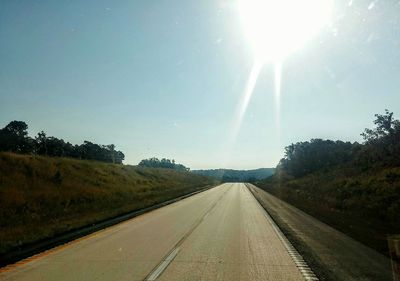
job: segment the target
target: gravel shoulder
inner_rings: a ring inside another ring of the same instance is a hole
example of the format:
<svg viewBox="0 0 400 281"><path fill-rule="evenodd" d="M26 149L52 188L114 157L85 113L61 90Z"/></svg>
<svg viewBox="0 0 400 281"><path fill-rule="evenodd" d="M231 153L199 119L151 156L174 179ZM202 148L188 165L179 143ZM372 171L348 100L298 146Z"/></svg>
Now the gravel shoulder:
<svg viewBox="0 0 400 281"><path fill-rule="evenodd" d="M274 220L321 280L333 280L337 281L344 280L374 280L385 281L393 280L392 275L390 261L388 258L333 228L259 188L251 184L246 184L249 189Z"/></svg>

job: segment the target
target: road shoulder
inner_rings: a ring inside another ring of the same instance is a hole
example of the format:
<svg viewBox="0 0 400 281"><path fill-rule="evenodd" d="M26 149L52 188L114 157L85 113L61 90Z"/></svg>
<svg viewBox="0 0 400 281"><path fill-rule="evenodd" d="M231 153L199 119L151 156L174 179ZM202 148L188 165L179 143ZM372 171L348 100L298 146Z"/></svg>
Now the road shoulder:
<svg viewBox="0 0 400 281"><path fill-rule="evenodd" d="M389 259L375 251L358 242L346 235L319 221L296 208L253 185L247 184L249 189L260 203L266 210L281 229L286 236L300 253L321 280L392 280L390 263Z"/></svg>

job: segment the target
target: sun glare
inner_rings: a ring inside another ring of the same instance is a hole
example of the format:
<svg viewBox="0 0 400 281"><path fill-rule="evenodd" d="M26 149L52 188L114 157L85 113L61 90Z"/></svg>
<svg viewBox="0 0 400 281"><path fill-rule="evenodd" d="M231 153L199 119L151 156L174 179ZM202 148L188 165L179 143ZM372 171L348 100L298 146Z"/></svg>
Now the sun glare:
<svg viewBox="0 0 400 281"><path fill-rule="evenodd" d="M228 152L232 150L237 137L250 100L256 85L257 80L265 63L270 63L274 64L275 101L276 119L278 141L280 144L280 109L282 74L282 67L284 59L291 53L300 48L329 22L333 4L333 0L238 0L238 7L244 31L246 36L251 43L254 53L254 60L242 98L239 102L233 125L232 134L227 150Z"/></svg>
<svg viewBox="0 0 400 281"><path fill-rule="evenodd" d="M270 61L274 62L281 61L288 55L297 49L303 46L305 42L318 32L329 20L332 8L332 0L239 0L239 9L245 33L252 45L256 59L263 62Z"/></svg>

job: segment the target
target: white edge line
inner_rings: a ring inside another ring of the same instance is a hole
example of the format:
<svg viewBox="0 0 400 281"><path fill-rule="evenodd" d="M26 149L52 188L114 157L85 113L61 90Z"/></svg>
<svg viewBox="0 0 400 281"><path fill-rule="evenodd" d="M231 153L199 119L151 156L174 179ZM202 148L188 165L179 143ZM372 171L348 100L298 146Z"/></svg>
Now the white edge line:
<svg viewBox="0 0 400 281"><path fill-rule="evenodd" d="M304 260L297 250L294 247L291 243L286 237L265 209L255 197L253 193L249 190L255 200L259 205L264 212L264 214L266 218L272 226L277 235L284 245L287 251L302 275L306 281L318 281L319 279ZM250 189L247 185L245 186L249 189Z"/></svg>
<svg viewBox="0 0 400 281"><path fill-rule="evenodd" d="M178 253L180 248L178 247L177 247L165 258L151 274L146 280L148 281L152 281L156 280L167 267L172 261L176 256Z"/></svg>

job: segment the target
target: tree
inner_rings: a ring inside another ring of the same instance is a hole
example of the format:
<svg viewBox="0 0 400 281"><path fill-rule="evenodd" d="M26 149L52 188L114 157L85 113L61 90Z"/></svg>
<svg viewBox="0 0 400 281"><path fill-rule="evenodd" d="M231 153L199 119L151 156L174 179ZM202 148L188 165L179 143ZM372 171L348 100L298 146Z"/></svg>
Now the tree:
<svg viewBox="0 0 400 281"><path fill-rule="evenodd" d="M39 132L34 139L30 138L27 131L28 125L22 121L12 121L7 126L0 130L0 151L9 151L19 153L35 153L39 155L42 155L58 157L70 157L74 158L94 160L112 163L122 164L125 156L121 151L117 151L114 144L106 145L101 145L86 141L80 145L73 145L70 143L52 136L48 137L44 131Z"/></svg>
<svg viewBox="0 0 400 281"><path fill-rule="evenodd" d="M157 158L154 157L152 158L141 160L138 166L153 168L162 168L173 169L178 170L189 171L190 169L181 164L176 164L174 160L163 158L160 160Z"/></svg>
<svg viewBox="0 0 400 281"><path fill-rule="evenodd" d="M331 168L340 165L350 165L354 168L364 170L382 167L396 167L400 166L400 121L395 119L392 112L385 110L385 114L375 114L376 119L373 122L375 127L371 129L366 128L362 134L364 140L363 144L329 140L313 139L309 141L292 144L286 147L284 157L279 163L277 167L277 172L282 172L295 177L300 177L317 171Z"/></svg>
<svg viewBox="0 0 400 281"><path fill-rule="evenodd" d="M364 141L364 145L357 159L357 163L364 169L368 169L381 166L389 167L400 166L400 121L393 118L393 113L386 109L384 114L375 114L376 119L372 122L375 124L375 128L371 129L366 128L362 134Z"/></svg>
<svg viewBox="0 0 400 281"><path fill-rule="evenodd" d="M44 131L42 131L38 133L37 137L35 137L36 143L36 153L40 155L46 155L48 154L47 149L47 139L46 135Z"/></svg>
<svg viewBox="0 0 400 281"><path fill-rule="evenodd" d="M112 163L115 163L116 159L114 158L116 158L115 145L113 144L109 144L111 145L107 145L106 148L109 152L110 154L110 158Z"/></svg>
<svg viewBox="0 0 400 281"><path fill-rule="evenodd" d="M385 114L375 114L376 119L372 122L377 126L373 129L370 129L366 128L362 134L361 134L366 142L372 142L388 136L392 136L397 132L397 134L400 128L400 121L393 118L393 112L389 112L389 110L385 109Z"/></svg>
<svg viewBox="0 0 400 281"><path fill-rule="evenodd" d="M279 163L277 168L278 172L283 171L292 176L299 177L315 172L319 170L327 169L332 167L350 162L359 147L358 143L317 139L311 139L311 141L299 142L285 147L285 156Z"/></svg>
<svg viewBox="0 0 400 281"><path fill-rule="evenodd" d="M21 153L29 153L33 152L34 148L34 140L27 136L27 132L28 126L25 122L21 121L11 121L7 126L0 130L0 151L9 151Z"/></svg>
<svg viewBox="0 0 400 281"><path fill-rule="evenodd" d="M122 164L125 157L125 155L120 151L116 151L115 154L115 163L118 164Z"/></svg>
<svg viewBox="0 0 400 281"><path fill-rule="evenodd" d="M3 130L9 133L22 138L26 137L28 133L27 132L28 126L25 122L21 121L11 121Z"/></svg>

